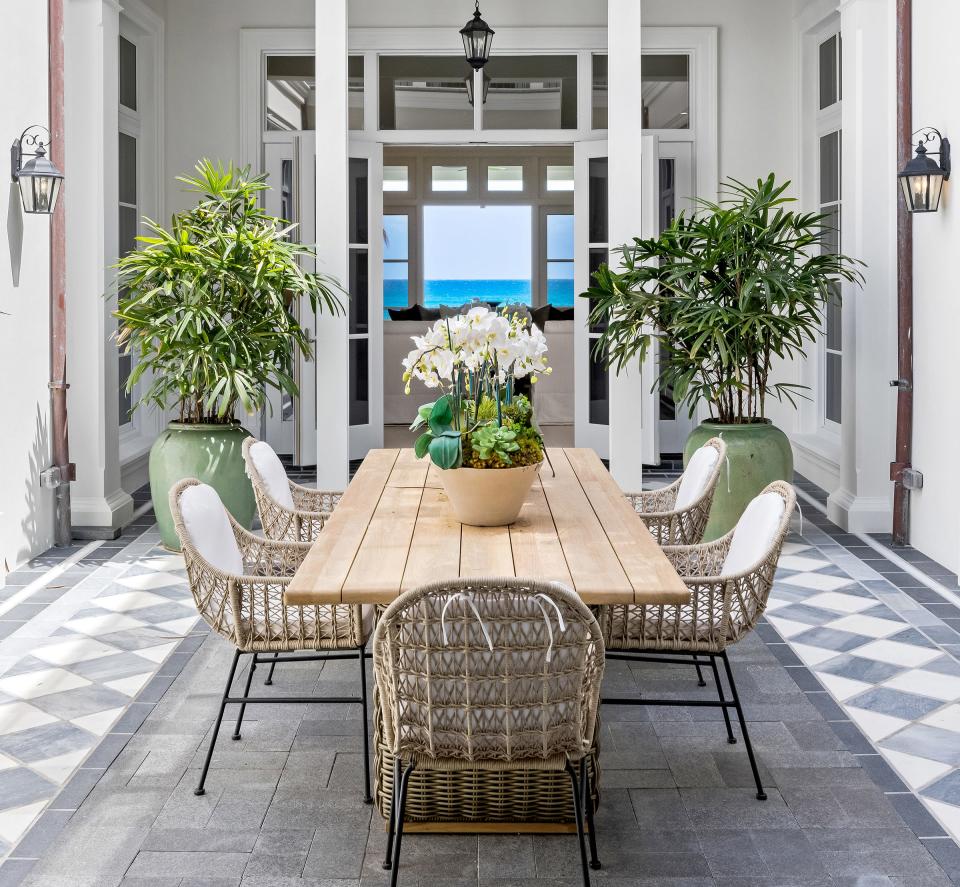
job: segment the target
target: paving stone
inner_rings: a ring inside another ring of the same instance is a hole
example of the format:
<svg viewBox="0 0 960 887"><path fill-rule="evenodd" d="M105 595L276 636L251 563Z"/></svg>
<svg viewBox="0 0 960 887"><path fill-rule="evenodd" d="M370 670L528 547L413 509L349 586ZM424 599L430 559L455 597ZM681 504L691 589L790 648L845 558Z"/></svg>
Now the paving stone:
<svg viewBox="0 0 960 887"><path fill-rule="evenodd" d="M146 877L179 875L181 877L233 878L238 884L249 859L249 854L234 852L204 851L144 851L137 854L126 874L130 877Z"/></svg>

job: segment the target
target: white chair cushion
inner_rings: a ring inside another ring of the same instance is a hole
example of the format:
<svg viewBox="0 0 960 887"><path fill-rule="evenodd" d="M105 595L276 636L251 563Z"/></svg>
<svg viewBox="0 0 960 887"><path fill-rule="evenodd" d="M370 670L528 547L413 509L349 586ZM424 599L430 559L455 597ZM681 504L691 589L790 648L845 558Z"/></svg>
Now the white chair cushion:
<svg viewBox="0 0 960 887"><path fill-rule="evenodd" d="M290 511L294 511L294 502L284 466L275 452L269 444L263 441L258 441L250 446L249 453L255 467L258 472L269 495L277 504Z"/></svg>
<svg viewBox="0 0 960 887"><path fill-rule="evenodd" d="M765 559L776 536L784 511L785 504L782 496L772 491L755 497L749 504L736 525L729 549L721 570L721 576L729 576L743 573Z"/></svg>
<svg viewBox="0 0 960 887"><path fill-rule="evenodd" d="M700 498L706 489L707 484L719 458L719 451L712 446L703 446L696 450L689 460L681 478L676 500L675 509L681 511L686 509Z"/></svg>
<svg viewBox="0 0 960 887"><path fill-rule="evenodd" d="M227 511L215 490L207 484L199 484L183 490L179 501L181 516L191 543L207 563L221 572L233 575L244 575L244 568L242 555L231 525Z"/></svg>

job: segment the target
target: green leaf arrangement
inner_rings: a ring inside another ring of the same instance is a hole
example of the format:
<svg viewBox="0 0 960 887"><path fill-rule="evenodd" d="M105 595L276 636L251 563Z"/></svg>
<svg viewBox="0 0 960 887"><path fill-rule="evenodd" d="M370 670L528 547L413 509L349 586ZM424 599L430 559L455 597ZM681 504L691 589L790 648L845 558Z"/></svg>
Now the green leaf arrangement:
<svg viewBox="0 0 960 887"><path fill-rule="evenodd" d="M267 214L261 205L261 194L268 189L265 175L252 175L249 167L222 166L205 159L196 164L197 176L177 178L200 199L194 208L174 215L169 229L145 218L149 235L137 238L140 245L117 262L118 343L137 358L126 387L131 391L144 376L149 382L134 407L152 403L162 409L176 403L181 423L232 423L238 404L250 415L266 406L268 386L296 397L298 390L293 377L294 360L311 354L309 337L294 313L304 296L315 311L343 312L341 285L331 277L302 270L303 263L317 259L314 249L291 240L296 226Z"/></svg>
<svg viewBox="0 0 960 887"><path fill-rule="evenodd" d="M583 296L591 301L591 324L604 328L594 347L597 357L618 372L634 360L643 360L654 344L659 346L659 368L654 390L671 386L677 403L685 405L692 417L700 402L709 404L714 420L734 425L763 420L767 396L795 404L804 386L772 380L775 360L804 356L807 344L822 332L826 308L839 304L842 282L863 285L862 263L837 253L835 223L831 216L787 210L789 181L778 185L773 174L753 187L732 179L726 183L724 198L718 204L700 200L693 215L680 214L657 238L639 239L621 248L622 270L615 272L605 264L593 275L595 283Z"/></svg>

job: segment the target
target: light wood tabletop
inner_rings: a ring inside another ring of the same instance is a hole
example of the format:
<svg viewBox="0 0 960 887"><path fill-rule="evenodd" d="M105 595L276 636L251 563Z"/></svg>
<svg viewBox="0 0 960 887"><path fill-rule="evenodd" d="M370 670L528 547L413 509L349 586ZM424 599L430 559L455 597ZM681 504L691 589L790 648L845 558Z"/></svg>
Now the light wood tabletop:
<svg viewBox="0 0 960 887"><path fill-rule="evenodd" d="M440 472L427 460L417 460L412 449L382 449L369 452L285 593L286 603L296 605L343 603L388 604L403 591L434 581L455 577L512 576L558 581L576 590L586 604L677 604L689 601L689 591L593 450L569 448L549 450L555 475L545 462L516 522L508 527L479 528L460 524L453 515L441 485Z"/></svg>

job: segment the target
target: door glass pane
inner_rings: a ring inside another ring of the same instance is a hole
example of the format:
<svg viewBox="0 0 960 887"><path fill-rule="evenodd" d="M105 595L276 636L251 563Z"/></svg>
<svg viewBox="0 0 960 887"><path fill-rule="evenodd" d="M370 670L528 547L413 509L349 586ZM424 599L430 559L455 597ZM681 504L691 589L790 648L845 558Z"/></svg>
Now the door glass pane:
<svg viewBox="0 0 960 887"><path fill-rule="evenodd" d="M423 267L424 305L431 308L460 307L475 301L531 305L532 225L532 206L443 206L423 207Z"/></svg>
<svg viewBox="0 0 960 887"><path fill-rule="evenodd" d="M265 128L272 131L306 131L315 129L315 61L313 55L269 55L266 60L265 109Z"/></svg>
<svg viewBox="0 0 960 887"><path fill-rule="evenodd" d="M431 186L433 191L454 192L466 192L468 188L468 175L466 166L444 166L434 165L432 169Z"/></svg>
<svg viewBox="0 0 960 887"><path fill-rule="evenodd" d="M831 293L826 306L826 346L830 351L842 351L842 315L839 285L834 283L830 287Z"/></svg>
<svg viewBox="0 0 960 887"><path fill-rule="evenodd" d="M836 103L839 98L840 71L839 66L838 35L833 35L819 46L819 109L824 109Z"/></svg>
<svg viewBox="0 0 960 887"><path fill-rule="evenodd" d="M121 131L119 135L119 154L118 158L119 174L119 202L135 206L137 202L137 139Z"/></svg>
<svg viewBox="0 0 960 887"><path fill-rule="evenodd" d="M391 165L389 166L384 166L383 175L383 192L407 192L409 189L409 168L405 165Z"/></svg>
<svg viewBox="0 0 960 887"><path fill-rule="evenodd" d="M571 165L548 165L546 175L546 185L547 191L565 191L572 192L574 189L574 167Z"/></svg>
<svg viewBox="0 0 960 887"><path fill-rule="evenodd" d="M827 352L826 357L826 382L825 415L826 419L837 423L841 423L841 391L842 369L842 358L840 354Z"/></svg>
<svg viewBox="0 0 960 887"><path fill-rule="evenodd" d="M409 219L406 213L385 215L383 219L384 231L384 260L406 260L408 256L409 228Z"/></svg>
<svg viewBox="0 0 960 887"><path fill-rule="evenodd" d="M136 237L138 233L138 219L136 207L119 206L119 255L123 256L136 248Z"/></svg>
<svg viewBox="0 0 960 887"><path fill-rule="evenodd" d="M659 228L661 232L668 227L676 217L676 202L675 171L676 161L672 159L659 159Z"/></svg>
<svg viewBox="0 0 960 887"><path fill-rule="evenodd" d="M825 235L822 243L822 248L823 254L830 255L838 254L840 249L840 209L835 205L831 207L825 207L821 209L821 213L825 216L824 224L826 227Z"/></svg>
<svg viewBox="0 0 960 887"><path fill-rule="evenodd" d="M509 56L493 55L483 71L490 79L483 110L483 129L575 129L577 125L577 56Z"/></svg>
<svg viewBox="0 0 960 887"><path fill-rule="evenodd" d="M384 264L384 283L383 281L385 318L390 319L386 309L406 308L409 304L409 262L392 262Z"/></svg>
<svg viewBox="0 0 960 887"><path fill-rule="evenodd" d="M349 332L355 334L363 334L368 332L369 279L368 274L368 251L364 249L350 249L349 254L350 261L349 276L349 291L350 295L349 314Z"/></svg>
<svg viewBox="0 0 960 887"><path fill-rule="evenodd" d="M385 310L389 308L403 308L409 305L409 264L408 260L409 240L409 218L406 214L384 215L384 242L383 285Z"/></svg>
<svg viewBox="0 0 960 887"><path fill-rule="evenodd" d="M366 338L350 339L348 360L349 368L349 419L352 426L368 424L369 420L369 344Z"/></svg>
<svg viewBox="0 0 960 887"><path fill-rule="evenodd" d="M574 218L572 214L549 214L547 218L547 260L556 259L572 260L574 255Z"/></svg>
<svg viewBox="0 0 960 887"><path fill-rule="evenodd" d="M605 248L589 248L589 271L591 276L590 285L593 285L592 275L603 264L608 263L609 259L609 251ZM606 329L606 322L597 323L591 324L589 329L591 333L599 333ZM593 306L593 300L591 300L591 310Z"/></svg>
<svg viewBox="0 0 960 887"><path fill-rule="evenodd" d="M121 36L119 40L119 100L120 104L131 110L136 111L138 107L137 102L137 49L135 44Z"/></svg>
<svg viewBox="0 0 960 887"><path fill-rule="evenodd" d="M643 129L689 129L690 94L689 81L689 56L685 54L666 55L662 54L644 54L642 58Z"/></svg>
<svg viewBox="0 0 960 887"><path fill-rule="evenodd" d="M839 131L834 131L820 138L820 203L824 204L838 201L840 192L840 151L839 147L840 137Z"/></svg>
<svg viewBox="0 0 960 887"><path fill-rule="evenodd" d="M593 348L595 340L590 340L591 354L589 376L589 420L591 424L609 425L609 374L604 364L604 358L594 354Z"/></svg>
<svg viewBox="0 0 960 887"><path fill-rule="evenodd" d="M607 243L608 203L607 158L589 158L589 216L588 235L590 243L603 244Z"/></svg>
<svg viewBox="0 0 960 887"><path fill-rule="evenodd" d="M570 261L547 261L547 300L550 305L566 308L574 306L574 263Z"/></svg>
<svg viewBox="0 0 960 887"><path fill-rule="evenodd" d="M519 165L506 166L502 165L489 165L487 169L487 191L508 192L522 192L524 187L523 176L523 166Z"/></svg>
<svg viewBox="0 0 960 887"><path fill-rule="evenodd" d="M379 60L379 121L381 130L473 129L473 108L469 100L466 82L471 73L462 56L439 57L381 56Z"/></svg>
<svg viewBox="0 0 960 887"><path fill-rule="evenodd" d="M608 129L608 56L604 54L593 54L592 59L592 129Z"/></svg>
<svg viewBox="0 0 960 887"><path fill-rule="evenodd" d="M364 126L364 58L360 56L348 56L348 125L350 130L362 130Z"/></svg>
<svg viewBox="0 0 960 887"><path fill-rule="evenodd" d="M368 244L368 177L367 160L362 158L350 158L349 163L350 191L349 198L349 242L355 244Z"/></svg>

